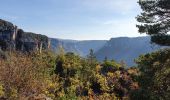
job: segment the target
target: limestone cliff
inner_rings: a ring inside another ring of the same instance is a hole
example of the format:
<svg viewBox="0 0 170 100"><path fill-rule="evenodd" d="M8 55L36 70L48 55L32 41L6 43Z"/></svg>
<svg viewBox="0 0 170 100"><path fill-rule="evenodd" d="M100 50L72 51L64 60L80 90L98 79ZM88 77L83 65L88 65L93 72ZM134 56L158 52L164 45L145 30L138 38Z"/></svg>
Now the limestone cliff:
<svg viewBox="0 0 170 100"><path fill-rule="evenodd" d="M0 49L5 50L3 51L10 50L16 50L29 52L30 51L39 50L41 51L43 49L48 49L50 44L49 41L48 37L44 35L37 34L30 32L25 32L21 29L18 29L17 26L16 26L11 23L7 21L5 21L1 19L0 20Z"/></svg>

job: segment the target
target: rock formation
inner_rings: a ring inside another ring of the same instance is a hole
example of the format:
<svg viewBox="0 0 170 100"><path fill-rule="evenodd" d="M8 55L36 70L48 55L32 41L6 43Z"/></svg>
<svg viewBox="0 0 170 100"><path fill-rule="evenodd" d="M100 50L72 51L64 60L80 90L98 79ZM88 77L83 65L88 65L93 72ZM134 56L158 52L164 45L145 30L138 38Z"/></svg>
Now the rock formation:
<svg viewBox="0 0 170 100"><path fill-rule="evenodd" d="M44 35L37 34L29 32L24 32L22 29L18 29L17 26L16 26L9 22L5 21L1 19L0 20L0 49L2 49L4 51L14 50L25 51L27 52L37 50L41 51L43 49L48 49L50 47L50 43L48 37Z"/></svg>

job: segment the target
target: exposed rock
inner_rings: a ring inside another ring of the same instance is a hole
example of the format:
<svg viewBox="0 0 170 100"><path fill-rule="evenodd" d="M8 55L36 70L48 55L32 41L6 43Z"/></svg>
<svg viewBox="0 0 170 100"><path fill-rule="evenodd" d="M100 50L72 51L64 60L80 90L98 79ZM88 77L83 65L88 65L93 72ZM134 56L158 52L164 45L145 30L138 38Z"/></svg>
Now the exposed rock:
<svg viewBox="0 0 170 100"><path fill-rule="evenodd" d="M5 51L8 50L12 50L27 51L27 52L37 50L48 49L50 47L50 43L48 37L44 35L37 34L29 32L25 32L21 29L18 29L17 26L16 26L9 22L5 21L1 19L0 20L0 48Z"/></svg>
<svg viewBox="0 0 170 100"><path fill-rule="evenodd" d="M15 42L14 44L15 40L17 33L17 26L16 26L11 23L0 19L0 46L2 50L7 50L11 48L15 48Z"/></svg>

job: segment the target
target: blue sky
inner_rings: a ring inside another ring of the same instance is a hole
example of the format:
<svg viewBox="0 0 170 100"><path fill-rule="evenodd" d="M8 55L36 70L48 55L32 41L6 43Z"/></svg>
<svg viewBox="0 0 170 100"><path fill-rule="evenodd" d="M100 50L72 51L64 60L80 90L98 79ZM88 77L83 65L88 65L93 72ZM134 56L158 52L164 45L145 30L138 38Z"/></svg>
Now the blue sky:
<svg viewBox="0 0 170 100"><path fill-rule="evenodd" d="M138 32L136 27L137 21L136 23L135 17L141 12L140 8L137 3L138 0L1 0L0 14L0 18L13 22L15 24L20 28L24 29L26 31L33 32L46 35L50 37L57 38L69 39L84 40L89 40L93 39L96 40L100 40L109 39L113 37L119 37L126 36L131 37L142 36Z"/></svg>

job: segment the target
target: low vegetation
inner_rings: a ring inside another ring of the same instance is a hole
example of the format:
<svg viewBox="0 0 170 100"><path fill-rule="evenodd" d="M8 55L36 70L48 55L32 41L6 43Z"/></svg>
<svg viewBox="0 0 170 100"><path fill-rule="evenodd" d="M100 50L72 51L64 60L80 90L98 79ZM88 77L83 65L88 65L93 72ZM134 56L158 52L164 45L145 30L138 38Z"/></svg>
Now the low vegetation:
<svg viewBox="0 0 170 100"><path fill-rule="evenodd" d="M146 54L141 56L135 60L137 65L135 67L127 68L125 63L123 61L119 63L113 60L106 60L98 63L92 49L86 58L83 58L71 52L65 53L63 49L59 48L57 54L45 49L41 52L20 52L12 50L4 52L5 51L0 51L0 100L42 100L46 99L63 100L169 100L170 96L170 49L164 49L154 52ZM145 23L142 25L137 25L139 32L144 33L151 35L151 41L160 45L168 46L170 45L169 36L170 25L169 21L170 17L170 7L169 9L170 1L168 0L139 0L139 4L144 12L136 18L140 23ZM34 37L42 41L48 42L46 36L41 36L30 33L30 37ZM3 28L7 24L11 27L11 23L7 23L2 22L0 24ZM6 27L7 30L9 27Z"/></svg>
<svg viewBox="0 0 170 100"><path fill-rule="evenodd" d="M150 54L142 55L136 60L138 67L130 68L124 68L124 63L118 63L113 60L107 60L107 59L102 62L97 62L92 51L87 58L83 58L73 53L64 53L64 50L61 48L57 54L53 54L52 52L48 51L43 51L42 53L36 52L25 54L18 52L14 52L6 53L6 57L2 57L0 61L0 97L6 99L12 100L17 99L21 100L26 99L31 100L37 98L50 98L56 100L64 100L91 99L89 100L97 99L101 100L106 99L113 100L117 100L121 99L126 100L166 100L170 97L169 86L170 82L169 77L170 73L169 68L169 57L170 49L162 50L158 51Z"/></svg>
<svg viewBox="0 0 170 100"><path fill-rule="evenodd" d="M58 54L54 54L49 51L45 51L42 53L36 52L25 54L18 52L14 52L6 53L6 57L1 59L0 64L0 96L7 99L18 99L23 100L21 99L31 98L42 94L49 98L62 100L69 99L78 99L82 98L87 99L102 99L106 98L115 99L128 99L131 92L139 88L137 82L134 77L138 76L138 71L136 68L126 69L120 64L113 61L106 60L102 63L97 62L92 52L89 55L86 59L72 53L66 53L61 49Z"/></svg>

